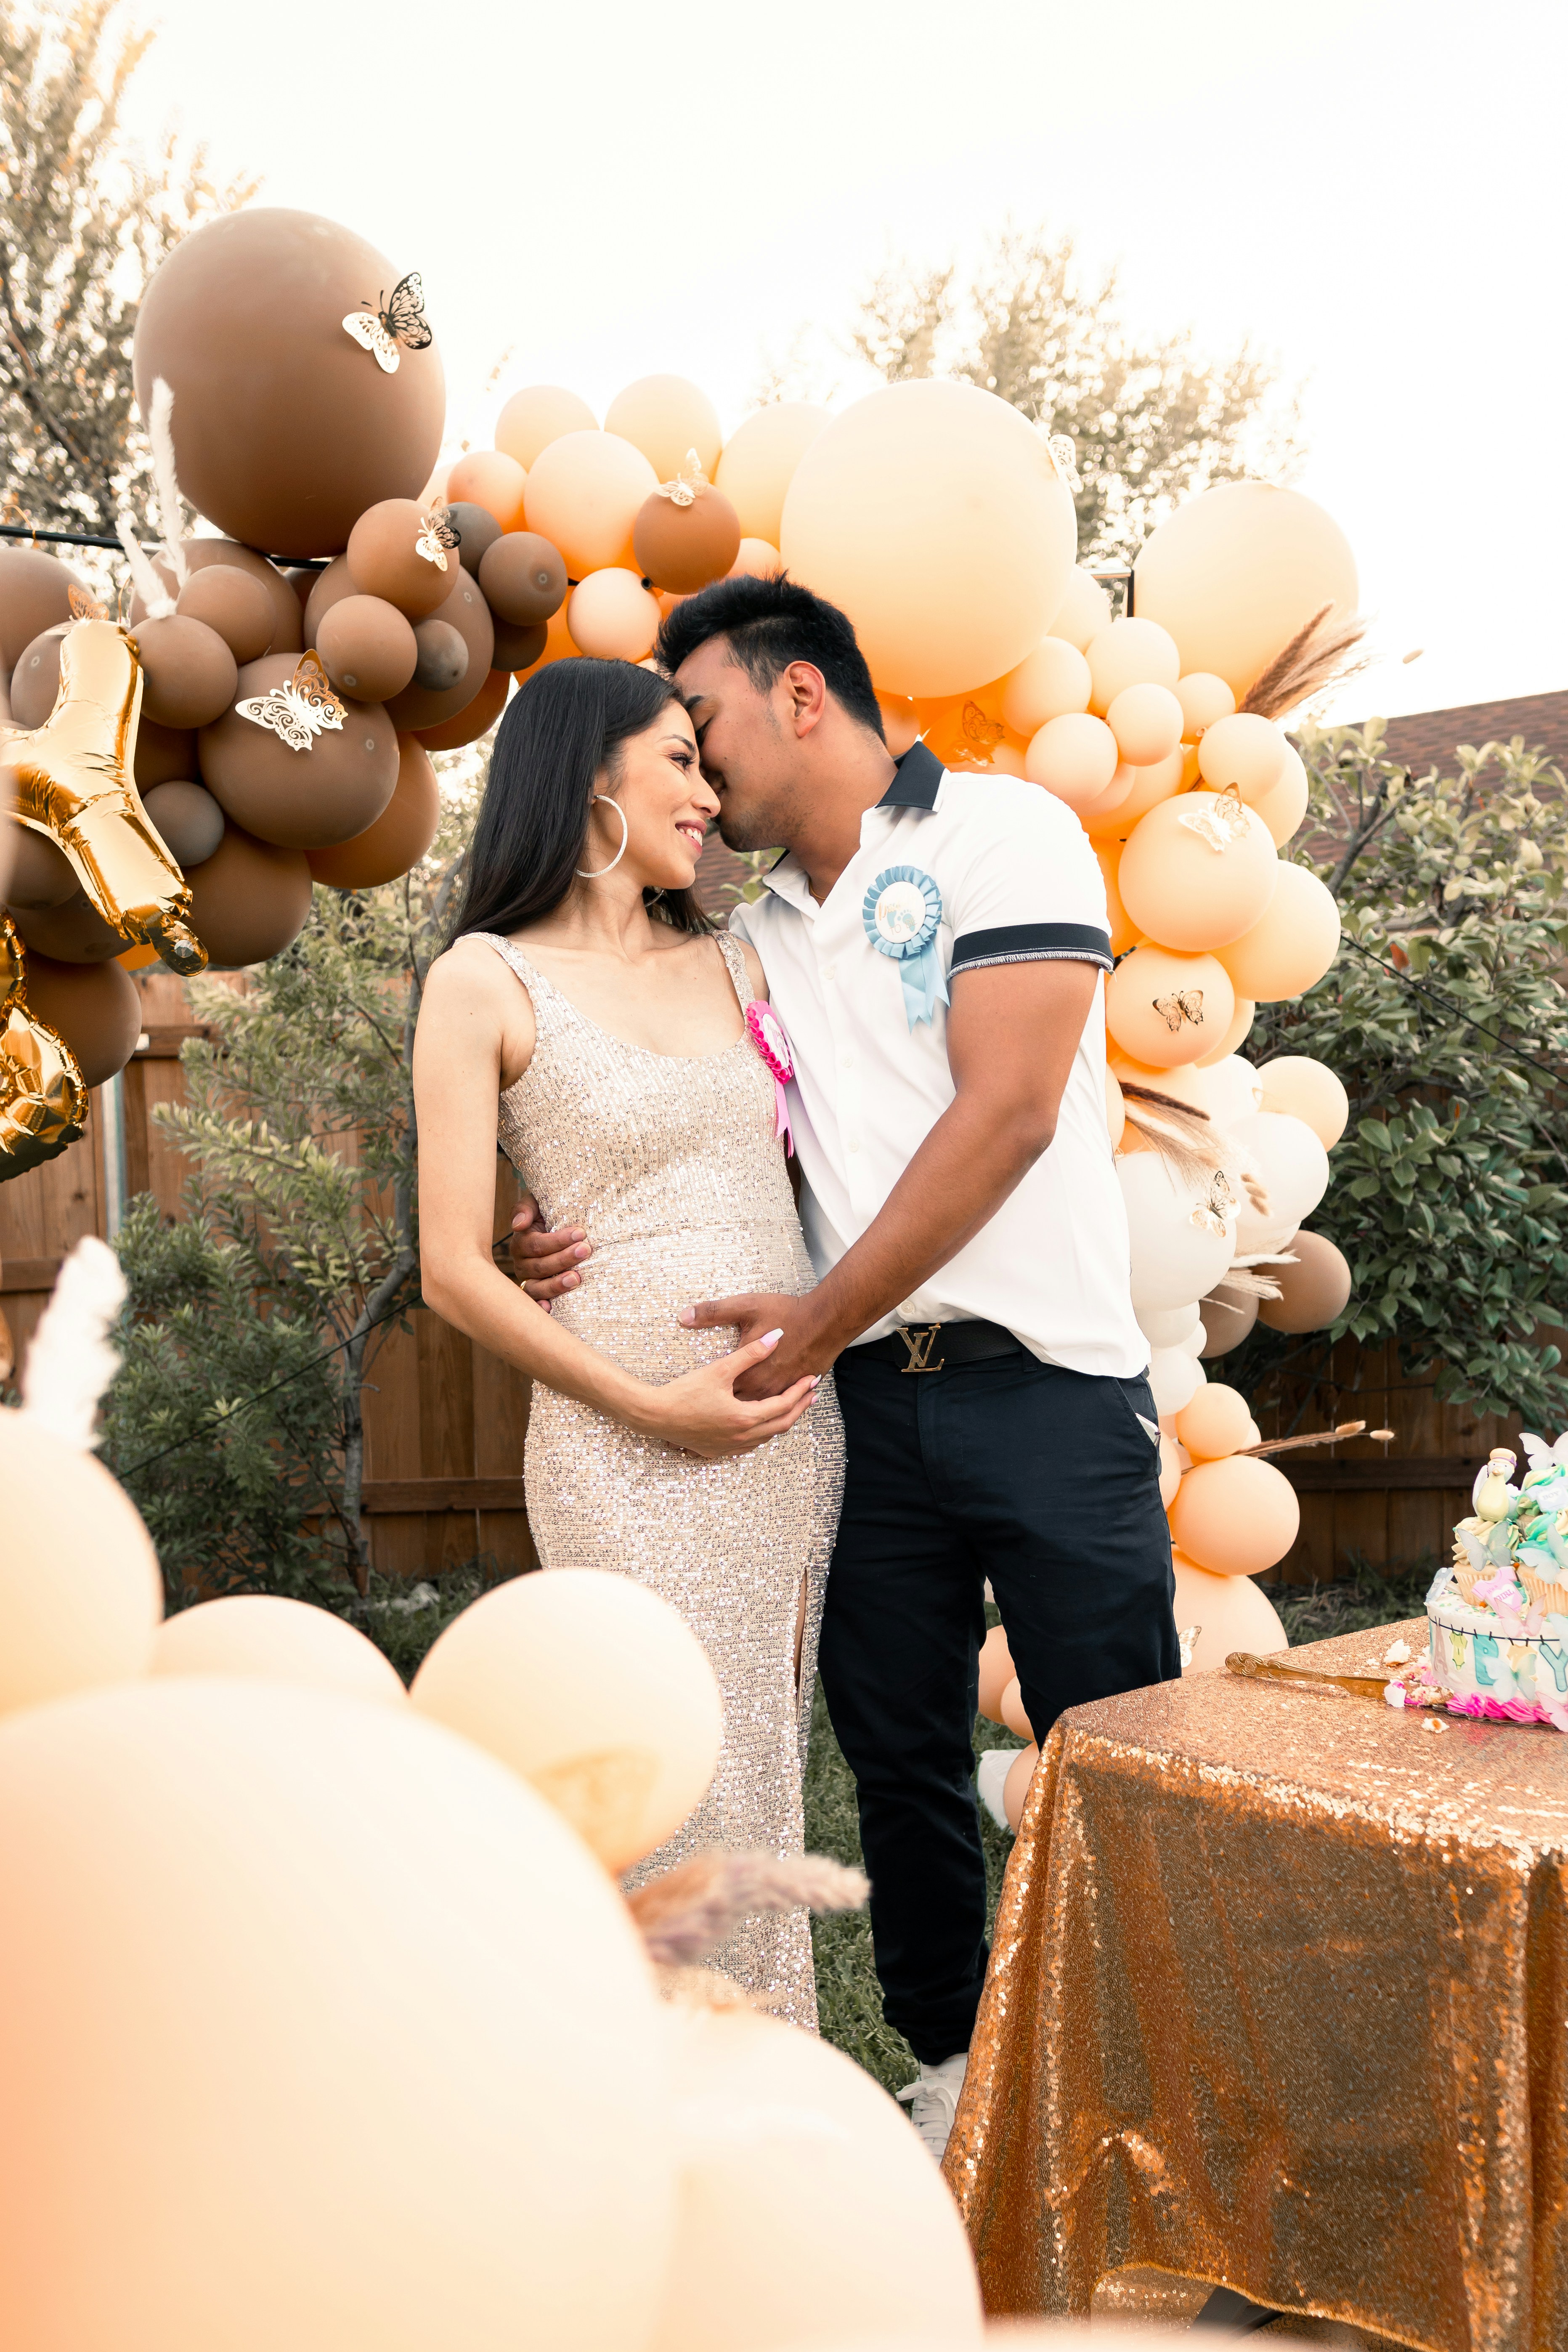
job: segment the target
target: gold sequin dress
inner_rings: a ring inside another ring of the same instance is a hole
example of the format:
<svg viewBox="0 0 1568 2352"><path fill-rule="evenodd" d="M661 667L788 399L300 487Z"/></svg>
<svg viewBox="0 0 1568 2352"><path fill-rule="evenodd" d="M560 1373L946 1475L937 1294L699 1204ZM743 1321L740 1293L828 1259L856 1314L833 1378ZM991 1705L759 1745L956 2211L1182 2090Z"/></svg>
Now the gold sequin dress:
<svg viewBox="0 0 1568 2352"><path fill-rule="evenodd" d="M554 1304L557 1322L647 1382L663 1383L731 1349L733 1330L688 1331L676 1319L686 1303L749 1292L805 1293L814 1282L777 1135L775 1085L747 1034L716 1055L668 1056L625 1042L589 1021L509 940L483 933L531 992L537 1038L529 1070L500 1097L500 1141L551 1225L578 1224L594 1241L580 1286ZM801 1785L825 1584L844 1481L842 1430L830 1379L824 1379L809 1409L787 1433L742 1456L710 1463L639 1434L587 1405L535 1384L524 1457L530 1523L543 1568L612 1568L652 1587L678 1608L701 1641L718 1676L724 1707L724 1743L713 1787L680 1831L630 1877L637 1884L700 1846L804 1850ZM745 1920L714 1963L795 2022L816 2027L809 1919L800 1912ZM743 1008L752 998L739 945L722 934L715 940ZM803 1581L807 1601L798 1689L794 1648Z"/></svg>

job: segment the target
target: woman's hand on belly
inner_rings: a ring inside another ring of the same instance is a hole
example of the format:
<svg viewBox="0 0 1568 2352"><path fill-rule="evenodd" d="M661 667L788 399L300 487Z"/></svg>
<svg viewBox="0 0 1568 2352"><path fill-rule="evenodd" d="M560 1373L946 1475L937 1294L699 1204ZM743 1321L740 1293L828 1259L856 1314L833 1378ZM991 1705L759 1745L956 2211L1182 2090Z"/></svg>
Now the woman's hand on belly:
<svg viewBox="0 0 1568 2352"><path fill-rule="evenodd" d="M635 1413L625 1415L634 1427L678 1449L714 1461L747 1453L790 1429L810 1403L819 1375L803 1377L780 1394L750 1403L734 1394L736 1381L772 1354L781 1335L776 1329L715 1360L663 1385L645 1391Z"/></svg>

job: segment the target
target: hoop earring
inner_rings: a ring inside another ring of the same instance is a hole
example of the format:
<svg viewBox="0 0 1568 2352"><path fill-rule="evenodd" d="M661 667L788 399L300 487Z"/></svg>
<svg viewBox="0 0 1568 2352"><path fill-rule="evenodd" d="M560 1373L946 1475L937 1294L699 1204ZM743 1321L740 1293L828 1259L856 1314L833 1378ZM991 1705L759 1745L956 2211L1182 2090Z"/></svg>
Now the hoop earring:
<svg viewBox="0 0 1568 2352"><path fill-rule="evenodd" d="M616 808L622 825L622 841L615 856L604 868L591 870L574 869L577 878L600 878L615 868L626 853L629 838L629 827L625 812L612 796L595 793L591 797L591 804L603 800Z"/></svg>

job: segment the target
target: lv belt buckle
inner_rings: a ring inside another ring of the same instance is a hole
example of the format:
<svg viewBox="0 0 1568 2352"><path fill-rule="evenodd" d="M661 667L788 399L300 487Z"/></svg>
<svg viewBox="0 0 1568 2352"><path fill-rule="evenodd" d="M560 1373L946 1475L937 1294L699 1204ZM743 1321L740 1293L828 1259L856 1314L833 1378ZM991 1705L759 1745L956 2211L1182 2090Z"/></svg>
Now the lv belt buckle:
<svg viewBox="0 0 1568 2352"><path fill-rule="evenodd" d="M943 1369L945 1359L940 1359L934 1363L930 1360L931 1350L942 1328L940 1322L925 1327L898 1327L897 1335L905 1344L909 1360L900 1369L902 1373L921 1373Z"/></svg>

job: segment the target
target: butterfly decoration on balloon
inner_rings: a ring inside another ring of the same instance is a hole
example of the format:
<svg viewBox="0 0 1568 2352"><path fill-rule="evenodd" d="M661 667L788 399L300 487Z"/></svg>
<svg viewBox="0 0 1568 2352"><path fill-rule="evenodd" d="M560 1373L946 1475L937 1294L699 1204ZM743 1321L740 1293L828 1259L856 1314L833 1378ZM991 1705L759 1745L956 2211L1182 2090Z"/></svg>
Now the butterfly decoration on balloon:
<svg viewBox="0 0 1568 2352"><path fill-rule="evenodd" d="M1152 1010L1163 1018L1173 1035L1180 1030L1184 1020L1196 1027L1204 1024L1204 990L1177 991L1152 1000Z"/></svg>
<svg viewBox="0 0 1568 2352"><path fill-rule="evenodd" d="M242 698L235 706L237 716L273 732L292 751L309 753L321 732L342 729L346 707L337 697L314 650L301 655L292 677L262 695Z"/></svg>
<svg viewBox="0 0 1568 2352"><path fill-rule="evenodd" d="M443 507L437 506L420 514L420 527L416 541L416 551L444 573L448 570L448 557L457 551L460 544L459 534L450 522Z"/></svg>
<svg viewBox="0 0 1568 2352"><path fill-rule="evenodd" d="M400 346L414 352L425 350L433 342L433 334L425 315L421 275L416 271L407 273L392 290L391 296L378 295L375 306L364 300L360 309L346 315L342 321L344 330L374 359L384 373L396 373L400 364Z"/></svg>

